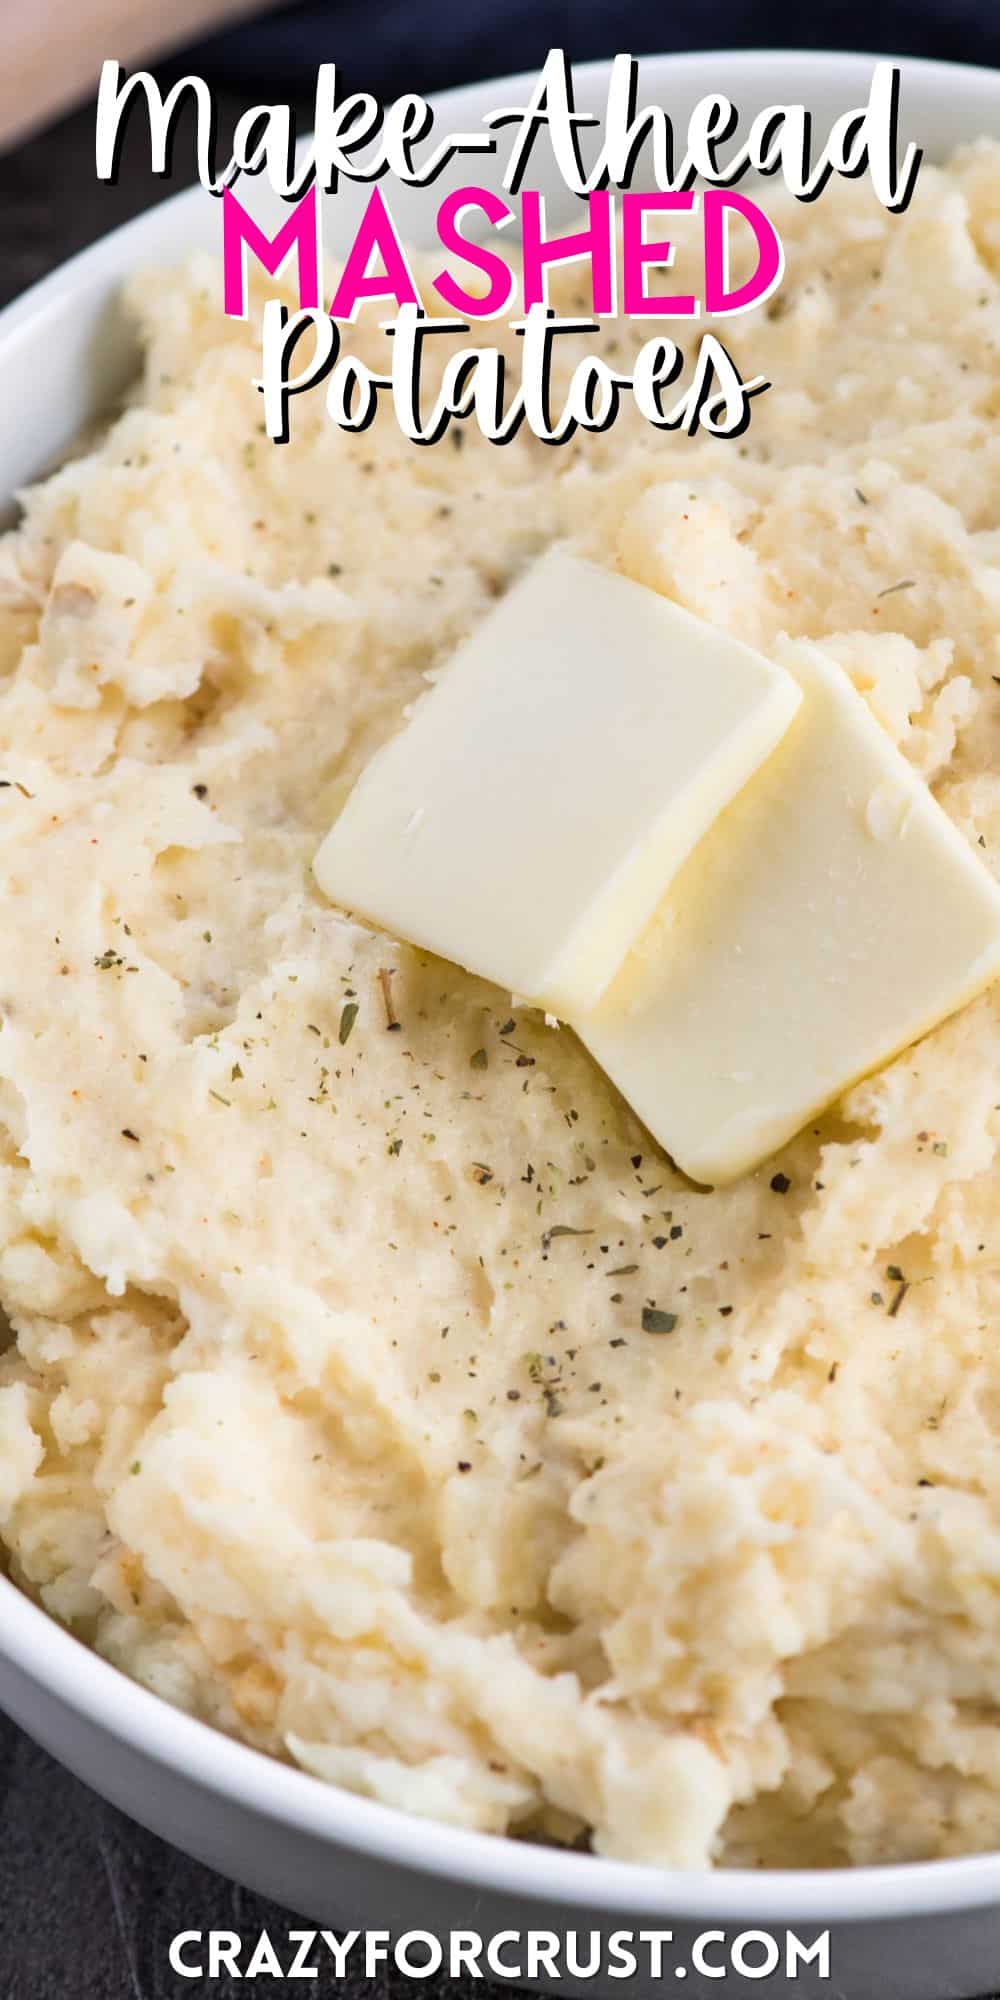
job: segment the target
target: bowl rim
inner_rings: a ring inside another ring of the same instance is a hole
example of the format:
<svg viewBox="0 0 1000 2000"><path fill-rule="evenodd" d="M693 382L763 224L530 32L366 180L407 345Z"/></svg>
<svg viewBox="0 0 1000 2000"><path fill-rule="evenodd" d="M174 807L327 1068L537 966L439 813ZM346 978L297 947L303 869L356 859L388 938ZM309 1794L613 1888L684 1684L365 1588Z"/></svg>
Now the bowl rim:
<svg viewBox="0 0 1000 2000"><path fill-rule="evenodd" d="M336 1843L367 1857L478 1891L517 1896L520 1902L587 1911L592 1921L603 1915L674 1917L691 1922L834 1924L953 1913L1000 1902L1000 1853L851 1869L683 1871L609 1859L450 1826L364 1798L245 1744L168 1703L86 1646L6 1578L0 1575L1 1654L31 1682L76 1715L188 1784L290 1830Z"/></svg>
<svg viewBox="0 0 1000 2000"><path fill-rule="evenodd" d="M671 1916L692 1922L858 1923L969 1911L1000 1902L1000 1851L931 1861L837 1869L664 1869L531 1844L428 1820L359 1796L270 1756L177 1709L90 1649L0 1572L0 1659L60 1705L160 1768L170 1770L196 1788L296 1832L340 1844L363 1856L465 1887L591 1914ZM983 66L867 52L756 48L712 49L640 56L640 72L687 76L713 64L726 66L726 80L768 78L771 101L779 101L784 85L808 73L839 77L847 89L868 78L873 62L884 60L963 101L990 91L1000 112L1000 70ZM84 282L105 277L110 285L150 254L157 239L178 236L185 208L203 197L198 186L178 190L81 250L0 310L0 349ZM491 104L498 88L529 87L538 71L521 72L439 92L429 100L443 122L449 112L466 121ZM598 82L611 65L610 58L572 65L578 85ZM954 114L956 145L964 134L960 104Z"/></svg>

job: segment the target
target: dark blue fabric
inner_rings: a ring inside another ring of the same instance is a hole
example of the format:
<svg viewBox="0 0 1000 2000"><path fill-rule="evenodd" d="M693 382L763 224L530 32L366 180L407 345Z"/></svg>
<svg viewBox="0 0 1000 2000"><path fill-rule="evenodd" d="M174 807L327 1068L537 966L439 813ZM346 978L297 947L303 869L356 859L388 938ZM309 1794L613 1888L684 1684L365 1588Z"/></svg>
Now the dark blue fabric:
<svg viewBox="0 0 1000 2000"><path fill-rule="evenodd" d="M579 61L625 50L635 53L733 47L809 47L909 54L1000 66L1000 0L840 0L687 0L664 4L644 0L467 0L299 0L214 39L197 51L199 72L275 95L309 85L319 61L336 61L348 85L387 97L409 89L423 92L540 65L549 46L564 47Z"/></svg>

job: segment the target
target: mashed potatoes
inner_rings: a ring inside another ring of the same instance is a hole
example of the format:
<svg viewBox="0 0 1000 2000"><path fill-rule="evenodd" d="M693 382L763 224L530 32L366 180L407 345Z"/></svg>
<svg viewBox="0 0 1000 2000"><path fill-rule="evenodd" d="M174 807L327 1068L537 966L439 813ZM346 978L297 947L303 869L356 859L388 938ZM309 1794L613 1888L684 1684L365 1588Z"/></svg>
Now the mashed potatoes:
<svg viewBox="0 0 1000 2000"><path fill-rule="evenodd" d="M24 523L0 545L0 1298L10 1326L0 1367L0 1528L13 1578L111 1660L172 1701L342 1786L466 1826L590 1841L599 1852L667 1865L845 1863L939 1855L1000 1845L1000 1261L995 1164L1000 1134L1000 992L989 995L868 1083L762 1170L723 1193L699 1192L676 1174L572 1036L453 967L360 928L321 901L310 876L313 853L360 769L445 654L543 545L563 537L776 655L806 636L842 665L970 840L1000 860L1000 430L1000 149L983 144L923 180L910 213L888 218L863 186L834 187L815 208L771 200L790 267L780 298L727 334L738 360L774 380L738 444L660 436L637 423L553 452L524 437L500 452L461 432L417 452L386 422L349 441L304 397L283 450L258 435L252 328L223 320L214 269L148 279L133 292L147 347L142 388L102 442L26 497ZM383 336L355 329L351 339L378 358Z"/></svg>

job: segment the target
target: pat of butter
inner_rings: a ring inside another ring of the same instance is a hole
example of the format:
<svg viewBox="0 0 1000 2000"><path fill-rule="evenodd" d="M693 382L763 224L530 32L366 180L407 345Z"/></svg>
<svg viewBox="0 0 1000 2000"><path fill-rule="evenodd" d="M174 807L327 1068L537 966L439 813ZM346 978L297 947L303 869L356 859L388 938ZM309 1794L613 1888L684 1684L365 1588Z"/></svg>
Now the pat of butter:
<svg viewBox="0 0 1000 2000"><path fill-rule="evenodd" d="M787 657L805 696L798 716L770 761L707 833L597 1010L573 1025L637 1113L684 1171L701 1183L725 1183L766 1158L858 1078L879 1067L972 998L1000 973L1000 893L993 878L880 727L845 675L814 648L803 646Z"/></svg>
<svg viewBox="0 0 1000 2000"><path fill-rule="evenodd" d="M794 679L747 647L703 623L644 586L565 553L554 551L537 563L476 629L418 705L406 727L371 760L315 859L315 875L326 896L391 933L446 957L563 1017L595 1005L691 849L783 736L801 701Z"/></svg>

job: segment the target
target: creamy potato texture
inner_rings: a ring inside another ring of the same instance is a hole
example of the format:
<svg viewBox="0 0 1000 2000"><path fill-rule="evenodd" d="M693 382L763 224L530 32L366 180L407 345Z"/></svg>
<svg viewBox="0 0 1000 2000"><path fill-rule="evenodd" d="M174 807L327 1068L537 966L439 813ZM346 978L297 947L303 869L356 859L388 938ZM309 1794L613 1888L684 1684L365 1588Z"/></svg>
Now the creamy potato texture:
<svg viewBox="0 0 1000 2000"><path fill-rule="evenodd" d="M839 186L807 209L769 197L789 258L781 295L725 334L744 370L773 378L738 443L658 435L636 421L554 451L525 438L497 451L466 430L418 452L387 421L351 441L326 421L321 394L297 400L291 445L274 449L257 429L256 326L225 322L214 268L149 278L132 291L147 355L141 387L101 441L25 497L23 523L0 544L0 1298L10 1327L0 1368L0 1525L11 1576L108 1658L170 1700L342 1786L464 1826L590 1842L602 1853L666 1865L844 1863L943 1855L1000 1844L1000 1362L996 1153L1000 1134L1000 994L993 992L868 1082L770 1164L719 1194L679 1177L574 1039L490 986L354 923L318 896L310 863L348 788L434 669L538 551L556 539L620 568L780 659L807 638L839 663L987 861L1000 857L1000 431L1000 149L983 143L923 177L909 213L887 218L864 185ZM350 340L380 364L383 335L357 327Z"/></svg>

